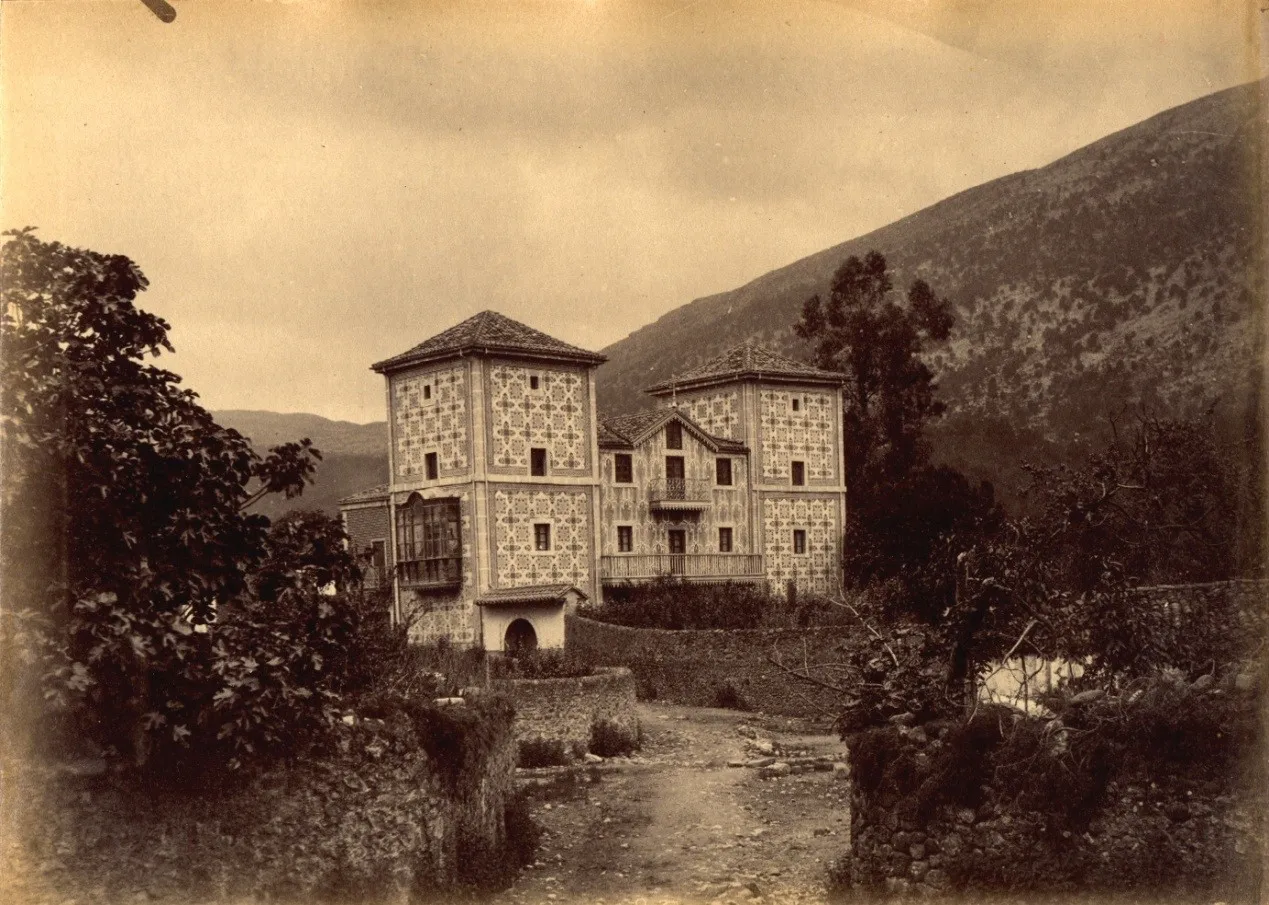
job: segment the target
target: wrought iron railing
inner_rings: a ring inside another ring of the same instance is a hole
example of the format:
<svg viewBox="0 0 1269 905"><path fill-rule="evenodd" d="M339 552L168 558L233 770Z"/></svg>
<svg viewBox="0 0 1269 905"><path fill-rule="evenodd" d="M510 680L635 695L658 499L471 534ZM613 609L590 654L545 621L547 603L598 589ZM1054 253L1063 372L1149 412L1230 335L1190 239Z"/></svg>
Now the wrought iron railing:
<svg viewBox="0 0 1269 905"><path fill-rule="evenodd" d="M709 480L695 479L671 478L652 482L648 487L649 501L654 503L674 501L708 503L712 498L712 484Z"/></svg>
<svg viewBox="0 0 1269 905"><path fill-rule="evenodd" d="M690 578L736 579L760 577L764 575L762 554L718 553L685 553L681 554L624 554L601 557L601 576L604 581L648 580L664 576Z"/></svg>

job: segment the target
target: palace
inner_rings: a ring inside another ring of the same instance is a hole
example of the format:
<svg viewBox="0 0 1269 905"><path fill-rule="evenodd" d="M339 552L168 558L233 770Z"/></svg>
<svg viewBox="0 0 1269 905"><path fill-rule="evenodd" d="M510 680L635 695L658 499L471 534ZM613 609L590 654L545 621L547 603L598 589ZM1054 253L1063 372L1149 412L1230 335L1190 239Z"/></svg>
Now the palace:
<svg viewBox="0 0 1269 905"><path fill-rule="evenodd" d="M340 500L341 515L353 548L368 555L367 585L392 587L394 617L410 615L415 638L499 651L529 646L558 647L564 644L564 613L582 600L601 602L606 589L670 575L689 582L761 582L775 593L829 594L838 589L846 501L841 420L843 375L814 368L748 343L647 390L658 406L638 414L604 417L596 412L595 369L606 360L492 311L485 311L371 368L386 377L390 483Z"/></svg>

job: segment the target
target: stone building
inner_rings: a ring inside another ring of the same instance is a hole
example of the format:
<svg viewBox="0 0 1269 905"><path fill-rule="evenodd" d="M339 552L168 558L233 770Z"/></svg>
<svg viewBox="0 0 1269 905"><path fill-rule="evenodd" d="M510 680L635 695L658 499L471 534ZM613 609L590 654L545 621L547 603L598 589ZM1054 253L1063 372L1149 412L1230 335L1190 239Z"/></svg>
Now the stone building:
<svg viewBox="0 0 1269 905"><path fill-rule="evenodd" d="M640 414L602 418L596 412L595 369L605 359L488 310L372 368L386 377L390 484L341 499L341 513L353 547L368 558L367 583L391 587L396 618L412 614L417 639L497 650L523 646L562 647L564 612L582 600L602 601L605 587L670 575L686 581L764 582L775 593L829 594L838 590L845 507L844 465L841 441L842 375L812 368L747 343L649 390L658 406Z"/></svg>

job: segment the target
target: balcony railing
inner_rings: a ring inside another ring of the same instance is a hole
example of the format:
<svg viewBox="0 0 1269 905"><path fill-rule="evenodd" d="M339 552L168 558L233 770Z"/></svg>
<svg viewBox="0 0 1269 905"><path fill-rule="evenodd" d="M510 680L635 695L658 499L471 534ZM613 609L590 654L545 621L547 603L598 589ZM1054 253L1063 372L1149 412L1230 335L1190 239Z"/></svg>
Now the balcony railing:
<svg viewBox="0 0 1269 905"><path fill-rule="evenodd" d="M460 556L398 562L397 571L402 587L434 588L459 586L462 580Z"/></svg>
<svg viewBox="0 0 1269 905"><path fill-rule="evenodd" d="M712 484L709 480L672 478L652 482L648 488L649 505L653 509L706 509L712 501Z"/></svg>
<svg viewBox="0 0 1269 905"><path fill-rule="evenodd" d="M765 578L762 554L708 553L704 554L626 554L601 557L601 577L604 582L646 581L661 577L675 577L696 581L757 580Z"/></svg>

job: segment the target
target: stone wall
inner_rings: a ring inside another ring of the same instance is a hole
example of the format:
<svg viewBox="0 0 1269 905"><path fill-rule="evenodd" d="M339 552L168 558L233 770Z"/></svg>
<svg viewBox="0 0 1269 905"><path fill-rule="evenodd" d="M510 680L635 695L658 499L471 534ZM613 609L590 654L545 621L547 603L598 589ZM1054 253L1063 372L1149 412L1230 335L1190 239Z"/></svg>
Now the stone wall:
<svg viewBox="0 0 1269 905"><path fill-rule="evenodd" d="M566 647L571 653L590 662L618 664L633 670L641 697L697 706L736 705L772 714L815 717L835 717L840 710L840 694L796 679L771 660L800 669L803 663L819 664L843 660L853 645L863 641L851 627L821 627L801 629L679 631L629 628L571 616L566 617Z"/></svg>
<svg viewBox="0 0 1269 905"><path fill-rule="evenodd" d="M16 769L9 778L15 804L0 821L0 901L403 901L423 893L474 881L473 868L506 860L505 811L514 794L514 746L510 708L476 714L469 703L458 716L489 722L463 736L481 746L481 756L454 769L428 756L416 739L385 731L380 720L361 720L342 731L339 751L310 757L245 780L178 794L143 788L104 769L88 776L36 766Z"/></svg>
<svg viewBox="0 0 1269 905"><path fill-rule="evenodd" d="M569 678L525 679L497 679L492 682L492 689L512 701L516 710L515 735L518 742L537 741L558 741L568 750L581 755L589 749L592 726L601 720L610 723L637 739L639 732L635 681L630 669L618 668L598 668L593 675Z"/></svg>

